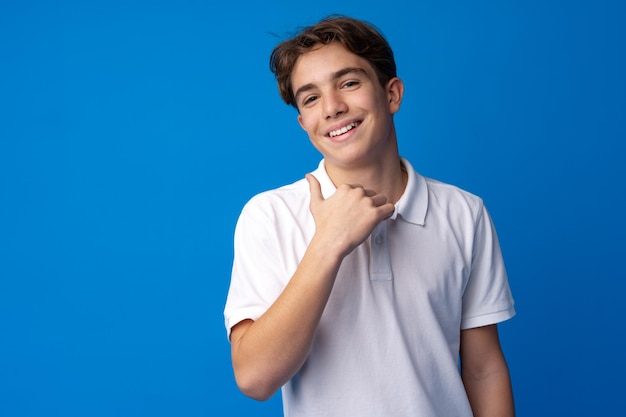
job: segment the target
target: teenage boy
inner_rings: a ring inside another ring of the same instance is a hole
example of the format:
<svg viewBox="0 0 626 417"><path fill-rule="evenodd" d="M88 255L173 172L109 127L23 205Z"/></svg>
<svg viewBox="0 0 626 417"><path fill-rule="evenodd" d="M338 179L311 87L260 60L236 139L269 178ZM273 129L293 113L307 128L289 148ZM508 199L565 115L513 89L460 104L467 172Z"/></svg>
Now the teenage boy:
<svg viewBox="0 0 626 417"><path fill-rule="evenodd" d="M285 416L392 417L409 416L447 417L514 416L510 377L500 345L496 324L516 314L495 230L481 199L458 188L420 176L399 153L393 116L399 110L405 88L396 74L393 52L384 37L369 23L336 15L302 30L293 38L279 44L272 53L270 63L284 101L297 109L299 123L323 158L316 170L298 182L254 196L243 208L235 232L235 251L231 283L225 309L225 321L232 347L232 361L237 384L244 394L259 400L269 399L281 386Z"/></svg>

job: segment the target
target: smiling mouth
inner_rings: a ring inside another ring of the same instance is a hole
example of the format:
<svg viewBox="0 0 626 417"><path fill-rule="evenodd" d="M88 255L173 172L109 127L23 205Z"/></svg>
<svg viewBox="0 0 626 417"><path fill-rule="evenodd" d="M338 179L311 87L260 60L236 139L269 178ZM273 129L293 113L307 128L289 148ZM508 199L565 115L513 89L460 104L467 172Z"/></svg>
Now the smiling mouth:
<svg viewBox="0 0 626 417"><path fill-rule="evenodd" d="M328 136L332 138L346 133L351 130L358 126L361 122L353 122L339 129L335 130L332 131L328 133Z"/></svg>

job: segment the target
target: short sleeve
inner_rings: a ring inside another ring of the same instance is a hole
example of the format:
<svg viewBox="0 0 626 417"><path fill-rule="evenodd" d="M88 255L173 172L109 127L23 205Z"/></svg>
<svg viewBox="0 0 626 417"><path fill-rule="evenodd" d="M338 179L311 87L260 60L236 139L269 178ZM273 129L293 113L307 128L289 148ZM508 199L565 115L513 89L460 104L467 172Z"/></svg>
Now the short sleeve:
<svg viewBox="0 0 626 417"><path fill-rule="evenodd" d="M269 205L263 203L262 199L255 198L245 205L236 224L234 236L234 254L231 280L224 312L225 325L228 337L233 326L245 319L257 320L271 305L282 291L286 283L286 273L280 261L279 240L276 224L275 214Z"/></svg>
<svg viewBox="0 0 626 417"><path fill-rule="evenodd" d="M512 296L497 234L491 218L486 208L482 203L476 222L472 253L471 272L463 296L463 306L461 328L466 329L484 326L507 320L515 315L514 302Z"/></svg>

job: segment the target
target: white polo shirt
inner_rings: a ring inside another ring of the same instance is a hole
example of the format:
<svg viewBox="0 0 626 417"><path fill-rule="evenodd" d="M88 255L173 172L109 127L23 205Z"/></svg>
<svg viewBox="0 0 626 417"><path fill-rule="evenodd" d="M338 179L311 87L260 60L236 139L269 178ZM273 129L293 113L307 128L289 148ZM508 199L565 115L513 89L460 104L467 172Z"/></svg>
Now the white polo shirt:
<svg viewBox="0 0 626 417"><path fill-rule="evenodd" d="M392 217L378 225L369 238L344 259L322 318L309 356L302 368L282 389L284 412L287 417L331 416L344 417L418 416L439 417L472 417L471 411L458 370L460 330L492 324L511 318L515 313L501 252L494 227L481 199L456 187L422 177L403 159L408 176L408 183ZM303 179L292 184L254 196L243 208L235 232L235 251L231 283L224 312L227 331L244 319L258 319L273 303L294 273L313 235L315 226L309 210L309 184ZM314 174L321 184L323 194L326 198L336 191L321 162Z"/></svg>

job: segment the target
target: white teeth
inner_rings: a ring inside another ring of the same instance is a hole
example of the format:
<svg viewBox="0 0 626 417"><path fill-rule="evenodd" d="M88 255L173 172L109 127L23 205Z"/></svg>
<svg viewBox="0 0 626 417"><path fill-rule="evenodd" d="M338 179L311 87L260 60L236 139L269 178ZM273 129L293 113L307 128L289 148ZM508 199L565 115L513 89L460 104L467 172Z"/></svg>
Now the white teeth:
<svg viewBox="0 0 626 417"><path fill-rule="evenodd" d="M329 135L330 137L334 137L345 133L357 126L357 124L358 123L354 122L348 125L343 127L343 128L336 130L330 132Z"/></svg>

